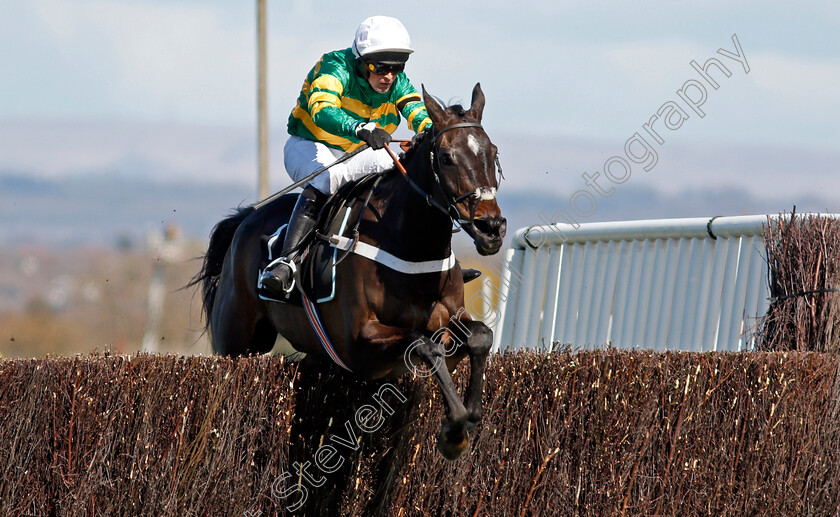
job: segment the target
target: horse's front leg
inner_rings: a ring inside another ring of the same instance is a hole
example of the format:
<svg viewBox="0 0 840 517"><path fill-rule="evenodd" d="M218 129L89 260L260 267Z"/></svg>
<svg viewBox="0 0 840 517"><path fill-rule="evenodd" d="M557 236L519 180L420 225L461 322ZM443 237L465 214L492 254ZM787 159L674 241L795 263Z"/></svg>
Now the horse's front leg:
<svg viewBox="0 0 840 517"><path fill-rule="evenodd" d="M435 376L443 395L446 420L438 437L438 447L442 455L448 459L456 459L467 451L469 444L469 435L466 427L468 423L468 413L459 396L446 364L444 349L420 331L395 328L373 320L363 325L360 337L370 351L381 359L383 355L390 359L398 349L401 353L400 359L405 362L405 367L416 375L422 377Z"/></svg>
<svg viewBox="0 0 840 517"><path fill-rule="evenodd" d="M459 396L446 364L443 347L426 336L418 336L406 353L406 361L412 372L419 376L435 375L445 400L445 410L446 420L442 426L438 439L438 448L443 456L451 460L457 459L467 451L469 446L468 415L467 411ZM429 368L418 369L411 361L411 354L413 350Z"/></svg>
<svg viewBox="0 0 840 517"><path fill-rule="evenodd" d="M483 381L487 365L488 356L492 346L493 336L492 330L481 321L468 320L460 321L459 325L449 327L456 331L456 338L460 338L462 345L466 346L470 361L470 376L464 399L468 420L471 425L470 428L481 421L483 414L482 402L483 386ZM467 334L461 337L457 334ZM464 329L459 328L462 324Z"/></svg>

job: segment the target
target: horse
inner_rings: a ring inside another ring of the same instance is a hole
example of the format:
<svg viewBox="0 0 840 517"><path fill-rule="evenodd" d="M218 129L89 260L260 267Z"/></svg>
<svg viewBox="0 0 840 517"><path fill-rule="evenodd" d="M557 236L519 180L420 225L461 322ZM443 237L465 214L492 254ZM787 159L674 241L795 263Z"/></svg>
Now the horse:
<svg viewBox="0 0 840 517"><path fill-rule="evenodd" d="M469 110L457 104L445 108L422 87L422 94L433 129L416 134L400 160L404 173L395 167L362 187L368 191L365 206L355 206L350 217L359 219L357 241L378 248L406 262L448 264L434 271L409 274L355 253L347 253L338 266L334 299L318 305L324 332L331 338L335 361L362 380L394 378L410 371L420 376L434 375L443 395L445 415L438 438L438 449L444 457L453 461L469 449L469 435L481 420L483 378L492 341L492 331L484 322L473 320L464 309L464 287L460 265L452 253L453 224L462 228L472 239L479 255L498 253L507 227L495 196L501 175L496 148L480 124L486 99L478 82L473 89ZM257 291L260 239L288 220L297 195L289 194L259 210L252 206L241 207L214 227L203 265L191 284L201 284L206 325L215 354L240 355L270 352L279 332L296 350L325 359L329 355L309 321L304 307L262 300ZM462 402L449 372L468 355L471 372Z"/></svg>

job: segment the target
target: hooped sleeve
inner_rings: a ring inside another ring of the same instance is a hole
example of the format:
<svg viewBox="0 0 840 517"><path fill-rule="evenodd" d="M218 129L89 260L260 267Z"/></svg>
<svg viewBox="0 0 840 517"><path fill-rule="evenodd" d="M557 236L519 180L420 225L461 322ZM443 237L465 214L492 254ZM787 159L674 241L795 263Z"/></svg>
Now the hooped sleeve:
<svg viewBox="0 0 840 517"><path fill-rule="evenodd" d="M429 117L425 106L420 95L407 78L401 82L396 86L399 88L396 106L399 111L406 119L409 125L415 133L421 132L433 124Z"/></svg>
<svg viewBox="0 0 840 517"><path fill-rule="evenodd" d="M341 99L349 80L347 70L331 62L325 60L312 81L309 91L308 104L307 108L314 123L327 132L356 141L355 128L358 122L341 108Z"/></svg>

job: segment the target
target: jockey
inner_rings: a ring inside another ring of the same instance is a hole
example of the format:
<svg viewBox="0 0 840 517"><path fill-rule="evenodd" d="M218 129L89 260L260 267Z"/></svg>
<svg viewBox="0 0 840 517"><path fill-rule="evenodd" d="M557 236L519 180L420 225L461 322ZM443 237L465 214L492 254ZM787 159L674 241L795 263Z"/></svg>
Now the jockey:
<svg viewBox="0 0 840 517"><path fill-rule="evenodd" d="M399 20L385 16L373 16L363 21L357 30L352 47L325 54L309 73L288 122L289 137L284 148L285 169L295 182L317 170L331 164L338 158L366 144L370 147L341 164L337 164L308 182L298 199L289 222L280 257L268 265L260 277L261 285L272 293L290 292L294 285L295 261L302 252L301 242L313 229L325 200L347 182L392 168L394 163L385 148L403 115L414 132L422 132L432 124L420 95L404 73L405 64L413 50L406 29Z"/></svg>

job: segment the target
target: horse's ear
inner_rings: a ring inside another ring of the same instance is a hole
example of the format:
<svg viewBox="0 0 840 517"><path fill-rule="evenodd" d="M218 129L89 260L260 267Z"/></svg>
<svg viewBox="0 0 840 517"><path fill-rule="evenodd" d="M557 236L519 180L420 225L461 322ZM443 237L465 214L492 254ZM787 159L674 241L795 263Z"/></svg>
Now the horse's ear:
<svg viewBox="0 0 840 517"><path fill-rule="evenodd" d="M428 114L435 126L440 127L445 116L443 108L440 105L426 90L424 85L421 85L423 98L424 103Z"/></svg>
<svg viewBox="0 0 840 517"><path fill-rule="evenodd" d="M476 83L472 93L470 113L476 120L481 121L483 111L485 103L485 97L480 87L480 83Z"/></svg>

